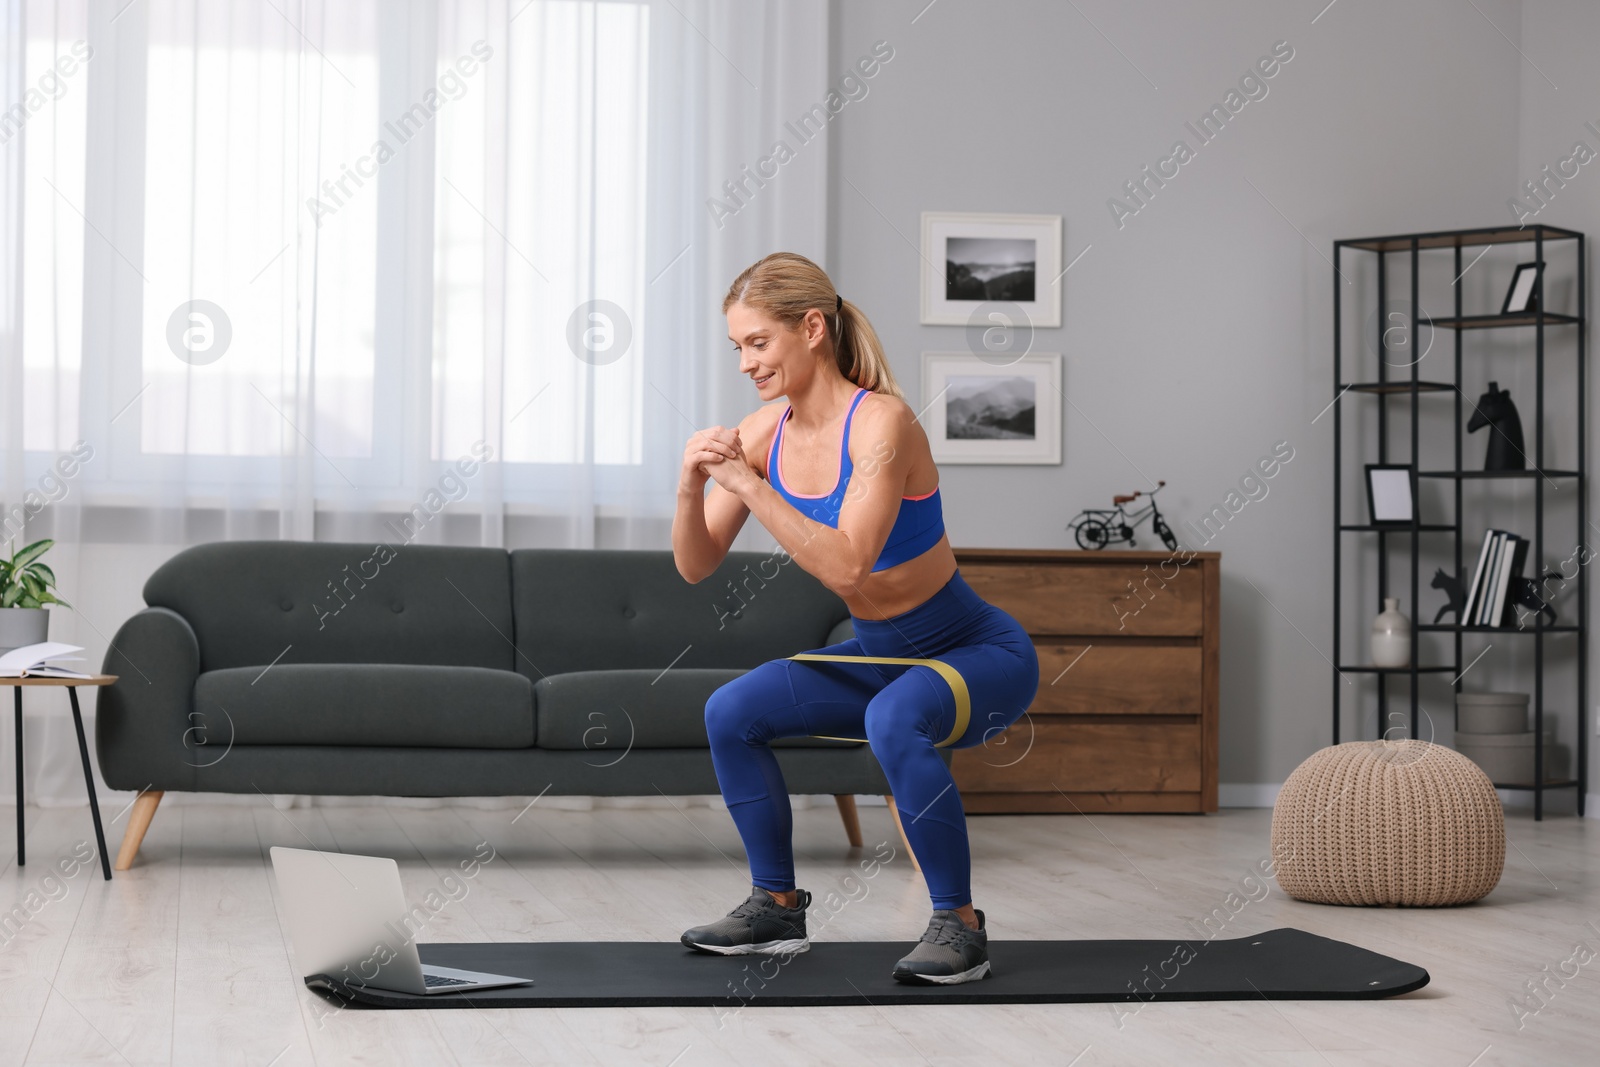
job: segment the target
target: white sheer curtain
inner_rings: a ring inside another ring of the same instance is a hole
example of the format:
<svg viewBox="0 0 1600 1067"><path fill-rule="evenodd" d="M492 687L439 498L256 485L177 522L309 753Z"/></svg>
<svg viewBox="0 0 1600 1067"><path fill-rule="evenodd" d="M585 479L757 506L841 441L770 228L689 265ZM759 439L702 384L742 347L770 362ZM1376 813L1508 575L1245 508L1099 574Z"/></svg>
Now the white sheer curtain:
<svg viewBox="0 0 1600 1067"><path fill-rule="evenodd" d="M759 403L727 345L719 298L734 274L763 253L788 248L825 262L827 138L798 145L784 127L827 96L826 0L81 0L5 0L4 103L23 100L28 117L4 142L0 231L3 501L9 517L62 453L88 448L93 458L17 533L59 540L50 557L74 611L54 611L50 637L83 645L96 666L153 564L188 543L265 538L573 547L667 547L682 443L695 427L735 421ZM70 803L84 795L65 707L29 695L27 756L29 797ZM89 53L28 111L29 92L60 57ZM776 176L746 177L782 138L797 150ZM11 795L11 731L0 729L0 804ZM467 480L448 470L463 455L492 458ZM747 526L739 547L767 547L771 539Z"/></svg>

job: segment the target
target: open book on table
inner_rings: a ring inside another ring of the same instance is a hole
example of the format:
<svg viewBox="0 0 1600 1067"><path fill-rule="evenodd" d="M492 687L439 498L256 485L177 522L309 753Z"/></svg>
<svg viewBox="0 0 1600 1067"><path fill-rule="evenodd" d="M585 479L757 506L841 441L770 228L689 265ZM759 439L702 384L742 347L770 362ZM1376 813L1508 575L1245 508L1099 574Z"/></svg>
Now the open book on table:
<svg viewBox="0 0 1600 1067"><path fill-rule="evenodd" d="M0 677L54 677L88 679L91 675L60 665L64 662L81 661L83 657L70 654L83 651L83 647L57 642L44 642L16 648L0 654Z"/></svg>

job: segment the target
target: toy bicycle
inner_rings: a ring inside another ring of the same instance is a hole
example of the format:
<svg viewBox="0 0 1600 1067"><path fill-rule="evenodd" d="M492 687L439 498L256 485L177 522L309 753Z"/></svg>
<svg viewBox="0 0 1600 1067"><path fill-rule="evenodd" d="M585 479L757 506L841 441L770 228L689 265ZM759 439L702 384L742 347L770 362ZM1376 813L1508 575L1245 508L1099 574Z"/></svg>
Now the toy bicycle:
<svg viewBox="0 0 1600 1067"><path fill-rule="evenodd" d="M1102 549L1112 542L1135 545L1134 528L1147 517L1151 519L1152 528L1169 550L1177 550L1177 539L1159 512L1154 499L1155 493L1166 483L1159 480L1156 489L1147 494L1137 491L1130 495L1118 494L1113 497L1114 509L1085 509L1066 528L1074 530L1077 543L1083 549ZM1134 501L1142 495L1147 497L1150 506L1131 515L1121 506Z"/></svg>

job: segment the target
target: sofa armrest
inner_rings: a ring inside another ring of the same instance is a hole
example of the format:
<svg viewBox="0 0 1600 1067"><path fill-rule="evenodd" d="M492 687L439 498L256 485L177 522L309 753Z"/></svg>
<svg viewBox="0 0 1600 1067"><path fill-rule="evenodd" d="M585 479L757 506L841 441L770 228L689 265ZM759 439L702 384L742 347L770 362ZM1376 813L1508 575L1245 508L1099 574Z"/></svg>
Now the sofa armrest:
<svg viewBox="0 0 1600 1067"><path fill-rule="evenodd" d="M115 683L101 688L96 704L95 741L100 770L106 786L115 789L193 790L200 759L194 755L193 691L199 671L198 639L187 620L167 608L147 608L130 618L117 632L104 659L102 672L119 676Z"/></svg>

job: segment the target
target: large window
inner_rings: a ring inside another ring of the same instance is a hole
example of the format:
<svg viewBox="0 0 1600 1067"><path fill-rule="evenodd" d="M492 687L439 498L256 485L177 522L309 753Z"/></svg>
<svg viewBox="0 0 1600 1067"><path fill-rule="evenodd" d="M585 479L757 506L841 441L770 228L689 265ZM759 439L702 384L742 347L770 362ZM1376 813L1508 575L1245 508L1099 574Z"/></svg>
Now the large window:
<svg viewBox="0 0 1600 1067"><path fill-rule="evenodd" d="M341 0L322 9L319 24L298 32L288 21L264 1L193 4L192 0L147 0L148 57L146 70L142 366L147 391L140 401L140 450L147 455L278 456L303 429L329 457L369 457L374 450L377 182L358 173L379 131L378 0ZM299 305L300 292L311 293L314 308ZM302 412L310 412L311 425L299 426Z"/></svg>
<svg viewBox="0 0 1600 1067"><path fill-rule="evenodd" d="M422 463L451 462L481 440L498 440L508 499L539 500L541 480L581 463L639 464L643 456L648 4L552 0L506 5L337 0L285 5L259 0L145 0L102 31L106 44L88 63L111 91L90 92L82 71L26 126L25 447L42 463L82 435L114 447L84 487L109 499L247 494L266 502L284 486L284 457L307 455L317 494L389 502ZM29 0L28 61L32 81L89 35L83 4ZM84 309L86 258L90 291L115 296ZM123 195L134 173L143 192Z"/></svg>
<svg viewBox="0 0 1600 1067"><path fill-rule="evenodd" d="M28 399L24 407L23 436L25 449L49 454L66 450L79 434L79 404L81 371L84 221L81 211L84 197L86 84L93 57L87 42L86 14L82 5L30 0L25 9L28 30L23 99L5 103L7 110L0 118L0 143L9 148L26 136L23 163L24 215L22 233L23 386Z"/></svg>
<svg viewBox="0 0 1600 1067"><path fill-rule="evenodd" d="M649 8L633 3L539 2L517 17L504 39L491 35L498 80L511 106L472 85L439 114L438 174L435 190L433 385L434 457L459 455L481 434L487 408L504 424L504 460L513 463L640 463L642 447L645 202ZM503 278L504 302L494 293Z"/></svg>

